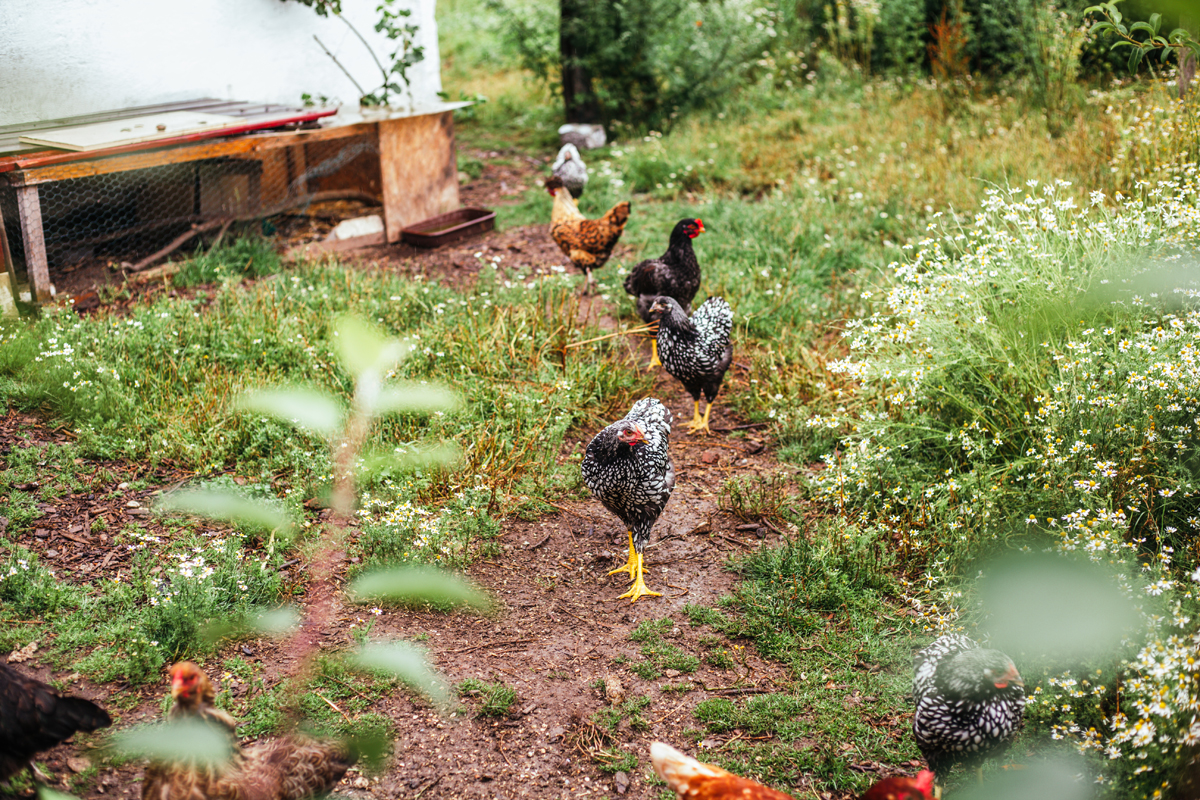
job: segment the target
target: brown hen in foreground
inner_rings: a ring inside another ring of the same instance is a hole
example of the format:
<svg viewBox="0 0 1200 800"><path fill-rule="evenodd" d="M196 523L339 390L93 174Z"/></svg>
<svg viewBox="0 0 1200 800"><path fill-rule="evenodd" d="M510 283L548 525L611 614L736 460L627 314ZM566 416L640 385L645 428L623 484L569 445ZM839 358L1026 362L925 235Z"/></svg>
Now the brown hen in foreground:
<svg viewBox="0 0 1200 800"><path fill-rule="evenodd" d="M599 219L588 219L579 211L573 198L559 177L553 176L545 181L546 190L555 198L551 213L551 237L573 264L586 274L585 293L594 283L592 270L597 269L606 263L622 233L630 213L630 202L623 201L614 206Z"/></svg>
<svg viewBox="0 0 1200 800"><path fill-rule="evenodd" d="M169 714L172 719L190 718L203 720L227 729L235 744L232 758L220 768L180 762L151 764L147 767L142 792L143 800L298 800L326 793L340 780L354 760L340 744L287 737L242 748L236 745L234 730L236 722L229 714L213 706L214 689L207 675L193 662L179 662L170 669L174 704Z"/></svg>
<svg viewBox="0 0 1200 800"><path fill-rule="evenodd" d="M88 732L111 725L111 719L105 711L90 701L77 697L63 696L47 684L24 675L8 665L0 664L0 781L6 781L28 766L37 779L46 782L50 780L37 769L31 760L37 752L51 748L68 739L78 731Z"/></svg>
<svg viewBox="0 0 1200 800"><path fill-rule="evenodd" d="M716 766L700 762L661 742L654 742L651 746L650 755L655 773L676 792L679 800L794 800L791 796L729 772ZM933 773L924 771L915 778L901 777L887 778L876 783L863 795L862 800L933 800Z"/></svg>

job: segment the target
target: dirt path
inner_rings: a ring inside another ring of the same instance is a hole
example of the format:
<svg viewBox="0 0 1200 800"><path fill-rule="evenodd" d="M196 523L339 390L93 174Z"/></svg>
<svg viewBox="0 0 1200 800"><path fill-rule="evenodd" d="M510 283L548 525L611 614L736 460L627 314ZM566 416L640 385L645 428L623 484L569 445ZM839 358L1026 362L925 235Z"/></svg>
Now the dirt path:
<svg viewBox="0 0 1200 800"><path fill-rule="evenodd" d="M595 501L571 503L560 512L535 521L507 520L500 535L503 556L474 564L469 574L499 602L494 616L386 611L377 619L372 634L423 639L440 671L452 685L470 678L501 682L518 693L511 715L498 719L474 715L474 701L465 699L465 712L444 719L405 693L387 697L366 710L391 717L397 732L394 761L376 783L352 774L340 791L355 796L404 797L422 789L429 798L599 796L625 793L632 798L657 796L642 780L649 743L658 738L680 745L692 744L685 732L698 727L691 711L705 698L769 692L785 679L781 669L747 651L732 669L717 669L703 662L694 674L671 670L647 681L632 670L646 661L628 635L644 620L672 620L664 641L701 660L714 646L700 640L712 631L689 625L685 604L713 605L734 583L723 562L777 536L766 528L745 531L745 523L718 510L718 492L726 479L776 470L764 441L753 432L743 439L693 437L676 431L671 446L678 474L676 491L654 530L648 554L648 584L664 595L633 604L617 599L624 583L605 574L625 560L625 534L620 522ZM105 515L109 531L134 520L158 534L162 529L146 510L152 492L183 479L167 472L141 492L118 488L140 476L130 464L94 464L97 481L85 492L68 493L40 505L43 516L15 539L51 568L77 582L111 579L127 567L124 549L89 531L88 520ZM139 699L132 711L114 714L118 728L156 717L163 686L92 685L66 670L51 673L35 659L24 666L104 704L113 695L134 693ZM10 412L0 420L0 450L65 442L68 436L25 414ZM138 766L101 770L80 796L137 795ZM641 714L647 727L627 719L603 735L588 721L596 711L641 696L650 701ZM368 621L362 607L344 607L328 645L351 647L353 628ZM654 389L679 417L687 417L691 399L665 374ZM239 655L268 674L279 672L270 642L251 642ZM635 753L642 767L613 775L600 769L606 757L602 751ZM68 744L47 755L50 769L67 776L75 749ZM55 475L48 474L17 492L55 487ZM596 687L618 680L623 699ZM733 422L717 408L715 428ZM220 657L207 664L218 677ZM120 499L98 500L111 491Z"/></svg>
<svg viewBox="0 0 1200 800"><path fill-rule="evenodd" d="M619 521L594 500L563 505L558 513L533 521L507 520L501 529L501 557L476 562L469 574L499 601L494 616L386 611L376 619L372 634L422 640L439 670L453 685L470 678L502 682L518 695L506 717L477 716L479 701L467 696L459 713L443 718L403 691L383 698L365 710L386 715L396 727L394 758L383 775L369 779L353 771L336 791L348 797L474 798L659 797L661 789L647 784L649 743L657 738L694 752L700 724L692 713L700 702L713 697L741 697L783 688L785 670L716 637L706 626L692 627L685 605L715 605L735 582L723 563L779 536L767 527L754 528L718 509L719 490L729 478L778 472L769 439L753 428L695 438L677 424L671 443L678 487L653 531L646 582L664 595L633 604L617 599L624 583L605 574L625 561L625 532ZM94 479L86 491L68 491L39 505L43 516L15 538L52 568L82 582L111 578L125 566L127 555L103 535L92 535L89 521L104 515L110 531L134 520L154 531L162 529L147 510L151 492L186 480L186 473L143 476L135 464L88 464ZM360 267L419 272L459 286L472 281L482 259L473 254L503 255L505 266L538 269L564 262L541 225L490 234L434 252L403 247L377 248L353 254ZM92 685L67 669L51 672L34 658L23 666L103 703L114 695L137 696L133 709L115 714L117 728L156 718L164 686ZM696 671L647 668L643 645L628 638L639 623L665 619L661 641L700 661ZM37 418L10 410L0 421L0 451L69 440ZM141 767L102 768L75 791L84 797L139 796ZM675 380L661 372L653 390L682 422L691 418L692 400ZM737 367L730 372L712 420L714 429L731 429L741 423L725 410L728 397L744 388L747 376ZM361 607L344 607L327 646L351 647L354 629L368 617ZM270 676L281 672L269 641L240 645L240 656ZM47 754L50 770L69 778L77 748L66 744ZM618 722L610 728L592 723L597 711L641 706L635 714L607 713ZM622 753L634 753L639 766L614 773L604 769ZM34 485L12 491L40 491L55 486L55 475L46 474ZM744 735L735 731L702 742L707 749ZM152 485L137 493L120 485L147 476ZM514 177L505 171L505 182L534 180L531 166ZM238 703L248 702L255 689L234 686ZM580 453L593 432L582 432L572 447ZM711 656L721 647L737 653L736 661ZM221 658L206 664L219 679ZM102 500L113 491L120 499Z"/></svg>

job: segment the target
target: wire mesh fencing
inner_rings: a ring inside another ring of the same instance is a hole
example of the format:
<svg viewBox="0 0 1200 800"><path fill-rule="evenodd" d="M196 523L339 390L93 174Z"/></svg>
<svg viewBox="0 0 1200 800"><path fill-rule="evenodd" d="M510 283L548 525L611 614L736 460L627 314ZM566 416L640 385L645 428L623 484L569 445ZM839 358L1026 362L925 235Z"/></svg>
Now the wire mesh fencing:
<svg viewBox="0 0 1200 800"><path fill-rule="evenodd" d="M74 162L74 167L53 172L31 170L0 175L0 217L18 279L29 273L40 256L30 237L39 235L51 283L77 270L98 267L139 271L177 252L189 253L225 234L232 225L299 243L317 238L330 226L313 222L312 205L332 200L358 200L368 204L380 203L381 185L378 136L370 133L276 147L261 147L241 153L189 159L173 150L150 151L108 160ZM40 211L40 232L28 213L31 203Z"/></svg>

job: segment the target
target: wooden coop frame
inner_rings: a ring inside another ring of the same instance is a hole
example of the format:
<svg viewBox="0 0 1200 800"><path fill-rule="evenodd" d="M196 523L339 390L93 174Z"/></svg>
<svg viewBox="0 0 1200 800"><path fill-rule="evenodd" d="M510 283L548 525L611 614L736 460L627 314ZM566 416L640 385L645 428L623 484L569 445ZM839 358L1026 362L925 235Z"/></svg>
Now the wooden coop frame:
<svg viewBox="0 0 1200 800"><path fill-rule="evenodd" d="M31 299L38 304L49 302L54 295L44 239L39 187L58 181L213 159L244 162L244 166L232 171L240 190L234 208L227 200L213 199L201 213L212 228L243 215L266 216L276 207L281 211L302 204L311 194L306 175L311 156L359 136L379 155L366 167L320 177L320 192L343 190L367 194L382 204L385 234L362 244L399 242L404 226L459 208L458 173L452 111L469 103L444 103L428 109L385 113L376 118L352 117L326 118L319 127L286 131L258 132L165 145L157 141L96 152L42 151L0 157L0 180L14 191ZM16 293L18 276L0 213L0 253ZM263 185L287 187L278 197L264 194Z"/></svg>

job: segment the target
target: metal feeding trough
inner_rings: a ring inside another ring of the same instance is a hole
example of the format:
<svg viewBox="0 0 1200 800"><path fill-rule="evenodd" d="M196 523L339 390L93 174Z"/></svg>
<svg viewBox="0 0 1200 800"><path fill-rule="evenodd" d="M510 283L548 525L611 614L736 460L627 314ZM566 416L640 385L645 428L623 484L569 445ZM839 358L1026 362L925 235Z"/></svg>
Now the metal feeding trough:
<svg viewBox="0 0 1200 800"><path fill-rule="evenodd" d="M487 209L467 207L426 219L402 229L401 236L403 241L417 247L432 248L447 244L472 235L494 229L495 212Z"/></svg>

